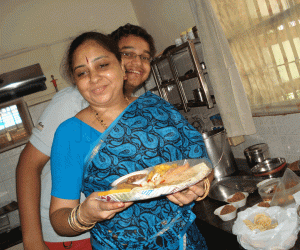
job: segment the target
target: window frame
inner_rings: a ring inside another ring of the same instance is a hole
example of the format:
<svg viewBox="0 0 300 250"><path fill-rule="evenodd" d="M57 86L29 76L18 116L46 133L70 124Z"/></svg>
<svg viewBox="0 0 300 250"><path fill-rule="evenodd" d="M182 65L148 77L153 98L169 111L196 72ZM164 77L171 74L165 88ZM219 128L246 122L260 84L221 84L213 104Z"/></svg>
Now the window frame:
<svg viewBox="0 0 300 250"><path fill-rule="evenodd" d="M0 143L0 153L7 151L25 144L28 142L30 137L32 133L32 130L34 126L29 110L27 104L22 97L11 101L5 102L0 104L0 109L8 107L14 105L16 105L24 127L28 135L24 138L3 147L3 144Z"/></svg>

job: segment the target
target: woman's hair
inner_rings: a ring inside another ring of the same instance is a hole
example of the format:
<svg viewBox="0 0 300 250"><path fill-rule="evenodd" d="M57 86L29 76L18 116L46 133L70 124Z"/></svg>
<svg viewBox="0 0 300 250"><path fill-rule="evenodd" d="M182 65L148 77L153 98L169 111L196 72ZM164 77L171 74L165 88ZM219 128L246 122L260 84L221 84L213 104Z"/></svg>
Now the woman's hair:
<svg viewBox="0 0 300 250"><path fill-rule="evenodd" d="M125 25L120 27L116 30L111 33L110 36L111 37L118 43L121 38L126 37L130 35L133 35L139 37L143 39L149 44L150 50L150 56L153 57L154 57L156 52L154 40L152 36L143 28L139 26L133 25L128 23Z"/></svg>
<svg viewBox="0 0 300 250"><path fill-rule="evenodd" d="M64 57L60 66L60 72L64 79L69 82L75 85L75 83L73 79L73 56L76 49L81 45L88 41L94 41L108 51L114 54L119 62L121 62L121 57L117 43L117 42L110 37L106 35L96 32L85 32L74 39L69 46L69 47Z"/></svg>

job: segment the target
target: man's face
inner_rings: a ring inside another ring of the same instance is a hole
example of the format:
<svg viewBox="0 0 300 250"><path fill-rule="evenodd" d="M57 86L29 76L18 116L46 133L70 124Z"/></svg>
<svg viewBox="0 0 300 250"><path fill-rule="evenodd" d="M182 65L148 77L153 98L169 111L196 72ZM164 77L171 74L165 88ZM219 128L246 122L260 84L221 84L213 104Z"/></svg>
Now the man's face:
<svg viewBox="0 0 300 250"><path fill-rule="evenodd" d="M122 58L126 71L127 81L125 85L125 90L128 86L128 89L135 89L145 81L148 77L150 73L150 46L143 38L132 35L121 38L118 43L120 51L122 54Z"/></svg>

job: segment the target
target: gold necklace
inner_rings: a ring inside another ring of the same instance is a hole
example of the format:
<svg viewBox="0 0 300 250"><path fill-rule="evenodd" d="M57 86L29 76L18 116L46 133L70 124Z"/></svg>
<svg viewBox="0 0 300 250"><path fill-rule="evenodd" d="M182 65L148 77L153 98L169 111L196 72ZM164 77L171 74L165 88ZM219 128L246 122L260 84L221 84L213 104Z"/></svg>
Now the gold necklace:
<svg viewBox="0 0 300 250"><path fill-rule="evenodd" d="M99 115L99 113L90 106L89 106L92 111L95 115L95 117L99 122L104 129L106 130L108 127L104 121L102 121L104 120L100 118L103 117Z"/></svg>
<svg viewBox="0 0 300 250"><path fill-rule="evenodd" d="M103 121L102 116L103 115L99 115L99 113L90 106L89 106L92 111L95 115L95 117L99 122L104 129L106 130L108 128L107 124ZM129 100L127 96L125 96L125 100L127 101L127 105L129 105L130 101L129 103Z"/></svg>

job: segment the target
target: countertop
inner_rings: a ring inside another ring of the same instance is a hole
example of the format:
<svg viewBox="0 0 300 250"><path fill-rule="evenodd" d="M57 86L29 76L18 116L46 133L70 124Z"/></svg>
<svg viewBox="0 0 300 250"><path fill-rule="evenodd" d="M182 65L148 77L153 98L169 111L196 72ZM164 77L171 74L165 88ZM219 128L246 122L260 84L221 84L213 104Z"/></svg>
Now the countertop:
<svg viewBox="0 0 300 250"><path fill-rule="evenodd" d="M219 201L207 197L202 201L196 203L192 211L196 214L198 221L207 225L214 227L214 229L219 230L218 232L224 233L228 235L234 236L236 243L237 241L236 235L232 235L232 227L234 223L235 219L225 222L221 220L218 216L214 215L214 211L219 207L227 203ZM246 209L262 201L262 200L257 190L250 194L247 200L246 206L239 208L238 212ZM249 169L245 160L241 159L236 159L238 167L237 172L233 175L248 175L251 173ZM298 234L298 238L292 250L300 249L300 239ZM238 245L239 248L231 248L234 249L245 249ZM200 227L201 232L206 229ZM221 249L227 249L226 247Z"/></svg>

